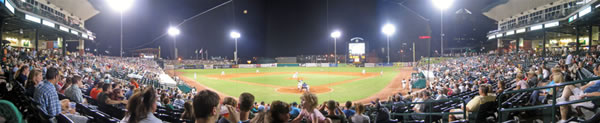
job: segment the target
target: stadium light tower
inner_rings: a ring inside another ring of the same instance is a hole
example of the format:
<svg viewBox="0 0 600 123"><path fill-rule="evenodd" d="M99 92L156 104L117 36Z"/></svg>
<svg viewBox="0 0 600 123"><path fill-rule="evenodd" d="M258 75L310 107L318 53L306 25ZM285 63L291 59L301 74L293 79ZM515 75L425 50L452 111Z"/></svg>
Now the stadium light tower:
<svg viewBox="0 0 600 123"><path fill-rule="evenodd" d="M440 32L441 38L441 52L440 57L443 56L444 52L444 47L443 42L445 34L443 32L443 13L445 9L449 8L452 4L454 0L432 0L432 1L434 5L435 6L440 9L441 17L441 28Z"/></svg>
<svg viewBox="0 0 600 123"><path fill-rule="evenodd" d="M331 33L331 37L334 38L334 61L336 65L337 63L337 48L336 50L337 40L336 42L337 38L339 38L341 36L341 32L339 31L335 31Z"/></svg>
<svg viewBox="0 0 600 123"><path fill-rule="evenodd" d="M237 39L241 37L241 34L237 32L233 31L231 33L230 31L230 36L232 39L233 37L235 41L235 45L234 58L235 64L238 64L237 51L238 53L237 46Z"/></svg>
<svg viewBox="0 0 600 123"><path fill-rule="evenodd" d="M175 55L174 59L177 59L178 57L178 55L176 45L176 36L180 34L180 30L175 27L171 27L168 29L168 33L171 37L172 35L174 39L174 57Z"/></svg>
<svg viewBox="0 0 600 123"><path fill-rule="evenodd" d="M390 39L389 37L395 33L395 29L396 30L394 25L390 24L387 24L383 26L382 31L387 37L387 62L389 65L390 61L390 57L389 52L390 54L389 49L390 49L389 44Z"/></svg>
<svg viewBox="0 0 600 123"><path fill-rule="evenodd" d="M130 8L133 4L133 0L107 0L107 2L112 8L120 13L120 57L122 57L123 53L123 12Z"/></svg>

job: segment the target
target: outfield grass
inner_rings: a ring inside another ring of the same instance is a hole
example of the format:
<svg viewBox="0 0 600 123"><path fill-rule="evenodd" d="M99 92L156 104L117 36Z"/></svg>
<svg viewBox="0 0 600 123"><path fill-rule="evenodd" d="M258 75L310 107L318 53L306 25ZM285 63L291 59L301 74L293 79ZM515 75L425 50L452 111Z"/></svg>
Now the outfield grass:
<svg viewBox="0 0 600 123"><path fill-rule="evenodd" d="M275 75L256 76L252 77L244 77L232 78L233 80L237 80L249 82L265 84L281 86L297 86L297 82L298 83L296 79L289 79L291 78L293 74L277 74ZM326 84L348 80L358 78L360 78L356 76L338 75L313 74L311 74L299 73L298 77L302 78L303 81L312 86L316 86Z"/></svg>
<svg viewBox="0 0 600 123"><path fill-rule="evenodd" d="M256 96L255 97L257 102L263 101L268 102L275 100L280 100L288 102L299 102L299 94L293 94L279 93L274 88L255 85L244 84L231 81L206 77L203 75L219 75L223 70L226 74L237 73L255 73L257 69L261 72L355 72L360 73L363 69L367 72L374 72L378 73L384 71L383 75L368 78L347 83L329 87L335 90L331 91L333 92L318 94L320 102L332 99L340 102L347 101L353 101L362 99L374 95L387 85L400 72L391 67L383 68L360 68L350 67L328 68L285 67L280 67L278 68L249 68L227 69L197 69L179 70L177 71L184 72L182 75L194 80L194 73L196 73L197 77L196 81L204 85L214 89L222 93L232 96L237 97L244 92L249 92ZM287 77L291 77L291 73L290 75L272 75L252 77L246 77L234 78L232 79L243 81L284 86L294 86L297 84L295 80L291 80L290 85L286 84L289 82L281 83L278 81L285 81ZM356 78L356 76L342 75L333 75L305 74L310 83L324 84Z"/></svg>

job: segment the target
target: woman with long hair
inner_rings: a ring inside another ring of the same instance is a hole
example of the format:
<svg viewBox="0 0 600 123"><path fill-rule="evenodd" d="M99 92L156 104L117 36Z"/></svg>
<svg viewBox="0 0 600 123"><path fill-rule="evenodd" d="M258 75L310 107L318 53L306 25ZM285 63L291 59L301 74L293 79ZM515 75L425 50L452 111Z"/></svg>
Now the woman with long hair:
<svg viewBox="0 0 600 123"><path fill-rule="evenodd" d="M193 112L193 108L192 101L188 101L184 103L184 111L181 116L181 119L187 121L193 122L195 120Z"/></svg>
<svg viewBox="0 0 600 123"><path fill-rule="evenodd" d="M71 86L73 82L72 81L71 77L67 77L63 79L65 79L65 82L59 91L59 93L64 94L65 90Z"/></svg>
<svg viewBox="0 0 600 123"><path fill-rule="evenodd" d="M38 69L34 69L29 73L27 81L25 84L26 91L26 95L33 97L34 91L35 91L35 87L43 80L42 71Z"/></svg>
<svg viewBox="0 0 600 123"><path fill-rule="evenodd" d="M151 87L147 87L149 88L145 88L142 92L136 93L129 99L126 107L127 111L124 118L121 121L121 123L162 123L162 121L154 116L152 113L156 111L157 107L156 103L158 99L157 96L155 89Z"/></svg>
<svg viewBox="0 0 600 123"><path fill-rule="evenodd" d="M14 77L19 83L23 85L23 83L24 85L27 79L28 79L28 75L30 71L30 67L27 65L22 65L17 71L14 76Z"/></svg>

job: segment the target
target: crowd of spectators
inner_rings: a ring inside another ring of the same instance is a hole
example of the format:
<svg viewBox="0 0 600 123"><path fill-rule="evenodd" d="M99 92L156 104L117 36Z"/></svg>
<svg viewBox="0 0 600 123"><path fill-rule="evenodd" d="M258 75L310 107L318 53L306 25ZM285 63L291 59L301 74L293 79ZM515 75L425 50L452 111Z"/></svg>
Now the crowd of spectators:
<svg viewBox="0 0 600 123"><path fill-rule="evenodd" d="M556 85L566 82L600 76L599 53L594 52L578 55L572 52L564 55L544 58L525 53L516 55L482 55L456 58L417 68L420 72L430 74L425 78L430 80L424 89L410 89L407 94L399 93L385 99L378 99L368 104L347 102L341 104L335 100L326 100L321 103L316 95L311 93L303 93L299 98L300 102L286 102L278 100L270 102L255 102L255 95L243 92L237 99L233 97L221 97L215 92L208 90L193 91L189 93L184 93L175 88L154 85L141 82L143 80L157 80L158 75L165 73L154 61L137 58L124 58L101 56L69 54L63 57L52 52L37 53L17 48L7 50L1 73L2 83L8 89L12 86L13 90L22 88L24 96L28 97L37 105L35 109L44 115L41 119L52 121L60 121L63 116L75 122L98 121L97 116L91 116L80 108L85 108L93 111L104 112L103 117L110 117L121 122L170 122L229 123L250 122L254 123L273 122L348 123L421 121L428 122L446 120L453 122L466 120L477 115L471 113L493 112L488 116L496 118L498 106L533 106L553 103L550 97L556 96L559 103L600 96L600 82L594 81L582 84L576 84L557 87L557 90L551 89L536 90L532 92L515 94L503 94L508 91ZM559 122L575 121L579 122L598 121L598 116L583 113L585 109L595 113L596 102L591 101L559 106ZM420 114L432 112L454 112L444 119L439 116L415 115L405 116L398 113ZM514 112L510 120L536 119ZM418 78L412 78L400 87L406 89ZM524 101L510 102L509 100L526 100ZM467 112L466 115L455 112Z"/></svg>

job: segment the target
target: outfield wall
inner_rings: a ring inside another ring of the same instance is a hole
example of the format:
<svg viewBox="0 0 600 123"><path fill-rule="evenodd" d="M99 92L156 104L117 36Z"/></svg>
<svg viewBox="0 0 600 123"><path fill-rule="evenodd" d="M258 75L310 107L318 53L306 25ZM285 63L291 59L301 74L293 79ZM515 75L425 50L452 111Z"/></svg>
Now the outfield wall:
<svg viewBox="0 0 600 123"><path fill-rule="evenodd" d="M192 65L188 64L184 65L164 65L166 70L179 69L217 69L240 68L260 68L283 67L355 67L358 65L354 64L344 64L324 63L272 63L268 64L240 64L236 65L232 64L198 64ZM364 67L409 67L413 65L413 63L403 62L396 62L394 63L368 63L360 64L357 66Z"/></svg>

